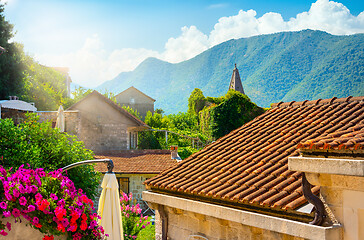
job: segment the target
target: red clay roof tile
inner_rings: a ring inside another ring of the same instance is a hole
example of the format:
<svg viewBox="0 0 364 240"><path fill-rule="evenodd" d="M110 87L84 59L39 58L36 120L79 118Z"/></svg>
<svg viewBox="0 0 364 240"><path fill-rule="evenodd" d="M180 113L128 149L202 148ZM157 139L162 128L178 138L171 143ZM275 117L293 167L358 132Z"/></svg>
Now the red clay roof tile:
<svg viewBox="0 0 364 240"><path fill-rule="evenodd" d="M112 170L116 173L137 173L142 174L153 173L157 174L162 172L164 170L174 166L178 163L176 160L171 159L171 154L169 150L125 150L121 151L116 151L100 154L95 156L95 159L102 159L107 158L112 160L114 164L114 169ZM99 163L95 165L95 170L101 172L107 172L107 169L103 163Z"/></svg>
<svg viewBox="0 0 364 240"><path fill-rule="evenodd" d="M160 191L169 190L169 194L177 193L204 197L211 200L220 199L215 203L238 204L260 206L278 210L290 210L299 208L307 202L302 195L301 180L301 173L288 170L288 157L298 155L297 144L302 148L343 148L347 149L364 148L364 127L364 97L338 98L310 101L272 104L272 108L265 113L227 135L219 139L174 167L145 182L151 189ZM319 191L319 187L313 187L312 190L316 195ZM166 180L169 184L165 187Z"/></svg>

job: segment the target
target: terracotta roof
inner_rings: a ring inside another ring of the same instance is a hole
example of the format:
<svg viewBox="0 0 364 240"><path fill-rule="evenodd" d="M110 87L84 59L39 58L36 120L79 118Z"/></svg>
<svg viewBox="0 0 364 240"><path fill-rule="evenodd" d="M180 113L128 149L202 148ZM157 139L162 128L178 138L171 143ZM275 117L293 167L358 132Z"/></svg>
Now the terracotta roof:
<svg viewBox="0 0 364 240"><path fill-rule="evenodd" d="M173 166L178 163L175 159L171 159L171 155L170 150L127 150L111 152L100 154L95 156L95 159L102 159L107 158L112 160L114 164L114 169L112 170L116 173L150 174L153 173L157 174L168 168ZM101 172L107 172L107 168L104 163L99 163L95 165L95 170Z"/></svg>
<svg viewBox="0 0 364 240"><path fill-rule="evenodd" d="M280 215L285 210L291 213L298 213L294 210L304 205L306 201L302 194L301 181L301 173L288 170L288 156L295 156L299 154L296 146L300 142L319 137L323 137L336 132L344 131L364 123L364 97L350 97L339 99L335 98L322 100L298 102L292 102L273 104L272 108L263 114L196 153L174 167L145 182L148 188L154 191L213 202L225 205L258 209L264 212L277 211ZM317 194L320 187L313 187L313 192Z"/></svg>
<svg viewBox="0 0 364 240"><path fill-rule="evenodd" d="M68 110L74 110L78 109L76 107L80 102L84 101L88 98L94 95L98 96L100 98L104 101L109 104L118 111L126 116L130 119L134 121L138 126L146 127L149 128L149 126L142 121L131 114L124 109L119 105L113 101L106 97L97 91L95 89L94 91L83 98L79 101L74 104L67 109Z"/></svg>
<svg viewBox="0 0 364 240"><path fill-rule="evenodd" d="M300 143L297 147L298 149L305 150L349 150L351 151L364 150L364 123L362 123L342 131L338 131L334 133L324 136L303 142Z"/></svg>

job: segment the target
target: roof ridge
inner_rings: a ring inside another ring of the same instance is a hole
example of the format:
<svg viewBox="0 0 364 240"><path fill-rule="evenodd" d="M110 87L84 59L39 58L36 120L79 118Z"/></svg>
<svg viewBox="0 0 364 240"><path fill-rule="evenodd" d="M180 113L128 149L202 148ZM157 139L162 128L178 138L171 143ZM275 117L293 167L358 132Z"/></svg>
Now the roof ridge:
<svg viewBox="0 0 364 240"><path fill-rule="evenodd" d="M119 105L110 99L99 92L95 90L94 91L88 94L80 100L72 105L68 108L65 110L71 110L77 105L81 102L88 98L88 97L92 95L96 95L100 97L106 102L115 108L122 113L139 124L139 126L149 126L141 120L137 118L124 109Z"/></svg>
<svg viewBox="0 0 364 240"><path fill-rule="evenodd" d="M294 101L288 102L283 102L273 103L271 106L272 110L274 108L278 108L297 107L303 106L318 105L326 105L326 104L330 105L335 103L352 102L357 101L359 102L364 101L364 96L355 97L351 96L348 97L344 98L339 98L335 97L327 99L326 99L306 100L298 102Z"/></svg>

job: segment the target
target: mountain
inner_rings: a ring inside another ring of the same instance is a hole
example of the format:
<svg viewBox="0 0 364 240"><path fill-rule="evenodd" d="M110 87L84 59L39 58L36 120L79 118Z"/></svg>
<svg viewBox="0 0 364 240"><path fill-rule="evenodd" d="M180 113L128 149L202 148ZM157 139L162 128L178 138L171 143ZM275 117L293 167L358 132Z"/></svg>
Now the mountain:
<svg viewBox="0 0 364 240"><path fill-rule="evenodd" d="M262 107L269 107L271 103L283 101L297 101L336 97L357 96L364 95L364 34L359 34L344 36L335 36L321 31L305 30L297 32L285 32L227 41L211 48L189 60L175 64L170 63L153 58L148 58L137 67L134 71L121 73L114 79L104 83L96 89L101 90L107 89L115 93L119 93L129 87L134 86L156 100L156 108L161 108L167 113L174 113L187 110L188 98L194 88L200 88L206 96L217 97L223 95L227 92L234 64L237 64L245 93L258 105Z"/></svg>

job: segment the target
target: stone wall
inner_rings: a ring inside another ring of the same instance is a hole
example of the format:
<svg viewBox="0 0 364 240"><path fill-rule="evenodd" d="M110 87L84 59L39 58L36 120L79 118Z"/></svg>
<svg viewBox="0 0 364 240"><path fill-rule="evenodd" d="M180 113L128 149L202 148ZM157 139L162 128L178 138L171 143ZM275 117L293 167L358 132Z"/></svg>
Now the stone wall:
<svg viewBox="0 0 364 240"><path fill-rule="evenodd" d="M166 213L168 217L168 227L167 236L169 240L178 240L182 239L191 240L266 240L276 240L280 239L285 240L302 240L303 238L288 235L255 227L245 225L235 222L221 219L200 214L179 209L176 208L164 207ZM156 240L162 240L162 226L160 212L156 210Z"/></svg>
<svg viewBox="0 0 364 240"><path fill-rule="evenodd" d="M149 111L153 113L154 111L154 101L145 95L141 93L137 90L133 88L130 88L115 97L118 104L131 107L132 109L137 110L140 115L144 121L147 112Z"/></svg>
<svg viewBox="0 0 364 240"><path fill-rule="evenodd" d="M359 240L364 239L364 177L327 174L312 175L314 174L309 174L308 180L314 184L320 185L320 193L335 218L333 220L337 220L337 222L342 224L344 228L343 235L343 240Z"/></svg>
<svg viewBox="0 0 364 240"><path fill-rule="evenodd" d="M79 136L81 129L81 120L79 111L64 111L65 121L65 132L66 132L72 135ZM37 113L41 122L47 121L51 122L53 127L55 126L58 112L56 111L39 111Z"/></svg>
<svg viewBox="0 0 364 240"><path fill-rule="evenodd" d="M11 240L38 240L42 239L45 235L38 230L33 228L29 226L26 225L28 221L21 217L22 222L19 222L15 223L15 218L13 217L8 217L10 218L5 218L1 219L2 223L5 224L8 222L11 223L11 231L8 231L8 235L5 237L1 236L0 239ZM54 236L54 240L66 240L66 236Z"/></svg>

